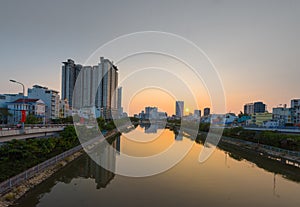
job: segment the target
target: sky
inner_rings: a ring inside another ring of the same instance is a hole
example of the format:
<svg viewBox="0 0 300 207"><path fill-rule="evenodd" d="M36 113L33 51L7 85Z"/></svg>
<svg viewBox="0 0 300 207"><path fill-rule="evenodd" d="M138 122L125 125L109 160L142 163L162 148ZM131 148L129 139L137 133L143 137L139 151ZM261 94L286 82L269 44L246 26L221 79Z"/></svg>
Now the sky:
<svg viewBox="0 0 300 207"><path fill-rule="evenodd" d="M0 93L14 93L22 91L20 86L9 82L8 79L15 79L30 87L35 84L46 86L60 91L61 83L61 62L71 58L82 64L102 45L120 36L141 31L160 31L175 34L190 40L203 50L213 63L219 75L223 85L226 99L226 110L237 113L241 111L245 103L262 100L267 104L269 111L280 104L290 104L290 100L294 98L300 98L299 88L300 62L300 1L263 0L243 1L224 1L220 0L204 1L181 1L177 0L161 1L136 1L56 0L48 1L44 0L10 1L0 0ZM135 86L130 83L127 87L123 86L123 102L131 113L138 112L145 105L157 105L169 113L174 113L175 107L176 89L171 95L161 89L136 90L135 94L129 94L128 89ZM211 104L208 91L198 89L202 92L192 89L196 96L197 106L201 109ZM121 76L122 69L130 70L131 66L125 61L118 65ZM154 78L158 77L154 68L149 76ZM196 106L188 102L186 106L193 110ZM143 81L143 72L137 80ZM203 83L199 83L199 88L205 88ZM177 84L170 83L174 88L178 88ZM137 61L143 61L142 57Z"/></svg>

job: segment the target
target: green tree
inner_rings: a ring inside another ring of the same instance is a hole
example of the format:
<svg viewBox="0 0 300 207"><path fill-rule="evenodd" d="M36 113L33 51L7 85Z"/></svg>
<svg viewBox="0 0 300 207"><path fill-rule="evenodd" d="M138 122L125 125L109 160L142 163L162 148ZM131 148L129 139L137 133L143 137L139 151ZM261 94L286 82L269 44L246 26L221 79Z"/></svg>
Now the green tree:
<svg viewBox="0 0 300 207"><path fill-rule="evenodd" d="M26 118L25 124L38 124L42 123L42 118L39 118L32 114L29 114Z"/></svg>
<svg viewBox="0 0 300 207"><path fill-rule="evenodd" d="M7 120L8 117L13 115L11 113L10 114L7 108L0 108L0 124L6 124Z"/></svg>

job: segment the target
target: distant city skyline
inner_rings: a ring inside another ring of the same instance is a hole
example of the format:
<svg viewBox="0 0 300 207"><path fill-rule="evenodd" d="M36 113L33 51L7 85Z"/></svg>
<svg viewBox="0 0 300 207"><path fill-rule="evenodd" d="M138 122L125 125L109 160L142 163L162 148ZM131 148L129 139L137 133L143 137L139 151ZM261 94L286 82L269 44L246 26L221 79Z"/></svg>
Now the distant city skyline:
<svg viewBox="0 0 300 207"><path fill-rule="evenodd" d="M243 110L243 104L251 102L262 101L267 104L268 110L281 104L289 105L291 99L300 98L300 94L297 90L300 86L299 75L299 54L300 43L298 39L300 35L300 1L212 1L202 2L192 1L186 2L178 1L163 2L159 1L121 1L117 2L93 1L82 2L78 1L61 1L41 2L32 0L22 2L12 1L2 1L0 9L1 43L0 60L1 75L0 80L0 93L17 93L22 91L17 85L9 83L9 79L15 79L25 84L28 89L36 84L46 86L57 91L61 90L61 62L71 58L83 65L86 60L98 47L119 36L134 32L151 30L168 32L177 34L190 40L200 47L210 58L215 65L223 82L227 104L227 111L238 113ZM210 107L210 102L207 95L196 94L199 108ZM134 105L129 108L138 112L143 104L144 96L140 92L141 98L136 97ZM128 104L126 88L123 86L124 104ZM170 102L170 106L166 111L174 111L174 104ZM106 18L112 10L114 11L114 18ZM165 107L166 103L160 102L157 107ZM64 15L67 10L73 10L70 14ZM197 107L186 105L192 110ZM162 97L162 101L170 97ZM86 15L77 15L82 13Z"/></svg>

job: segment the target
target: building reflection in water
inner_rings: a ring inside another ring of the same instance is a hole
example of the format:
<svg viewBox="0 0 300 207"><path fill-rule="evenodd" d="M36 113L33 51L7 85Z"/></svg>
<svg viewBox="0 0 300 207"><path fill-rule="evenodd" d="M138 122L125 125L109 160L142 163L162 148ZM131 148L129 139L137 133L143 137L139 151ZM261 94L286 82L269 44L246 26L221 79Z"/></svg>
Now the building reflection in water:
<svg viewBox="0 0 300 207"><path fill-rule="evenodd" d="M174 133L175 139L177 141L182 141L183 139L183 133L180 131L178 134Z"/></svg>
<svg viewBox="0 0 300 207"><path fill-rule="evenodd" d="M118 153L119 155L121 142L120 141L120 136L118 136L113 138L113 140L104 141L96 146L89 154L93 159L87 158L85 165L82 169L79 176L85 178L90 178L95 179L95 183L97 184L96 189L105 188L115 176L114 171L115 171L116 163L116 157Z"/></svg>
<svg viewBox="0 0 300 207"><path fill-rule="evenodd" d="M166 127L162 124L148 124L148 123L146 124L142 123L141 122L140 127L144 129L144 133L151 134L156 134L157 132L157 130L162 129L163 129Z"/></svg>

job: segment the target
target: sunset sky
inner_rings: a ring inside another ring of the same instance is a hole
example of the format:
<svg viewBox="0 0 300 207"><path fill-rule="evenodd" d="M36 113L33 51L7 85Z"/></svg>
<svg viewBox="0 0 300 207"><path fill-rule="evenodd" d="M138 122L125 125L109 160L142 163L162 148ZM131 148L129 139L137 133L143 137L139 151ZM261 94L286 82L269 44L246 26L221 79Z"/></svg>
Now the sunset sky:
<svg viewBox="0 0 300 207"><path fill-rule="evenodd" d="M237 113L242 110L245 103L261 100L268 104L268 111L280 104L290 104L290 100L294 98L300 98L300 83L299 79L300 71L300 1L263 0L245 1L224 1L220 0L204 1L135 1L57 0L47 1L31 0L23 1L12 0L0 2L0 66L1 70L0 83L0 93L14 93L22 91L20 87L7 81L14 78L29 87L35 84L43 85L60 91L61 71L62 62L69 58L73 59L78 63L84 64L93 52L102 45L122 35L142 31L161 31L179 35L191 41L204 51L214 64L219 74L223 84L226 98L226 110ZM184 87L177 84L175 75L172 80L158 68L163 66L178 72L187 71L182 65L153 56L140 57L135 65L131 64L135 59L118 63L122 80L122 69L127 71L140 65L146 66L149 59L162 64L148 66L153 68L148 71L141 72L133 79L129 79L123 82L124 103L131 114L138 112L147 105L156 105L170 114L174 113L175 105L174 99L184 99L187 94ZM201 109L210 105L209 95L202 82L198 85L191 79L191 84L196 101L189 100L186 106L192 110L197 106ZM143 89L143 83L154 80L164 84L165 90L156 88Z"/></svg>

